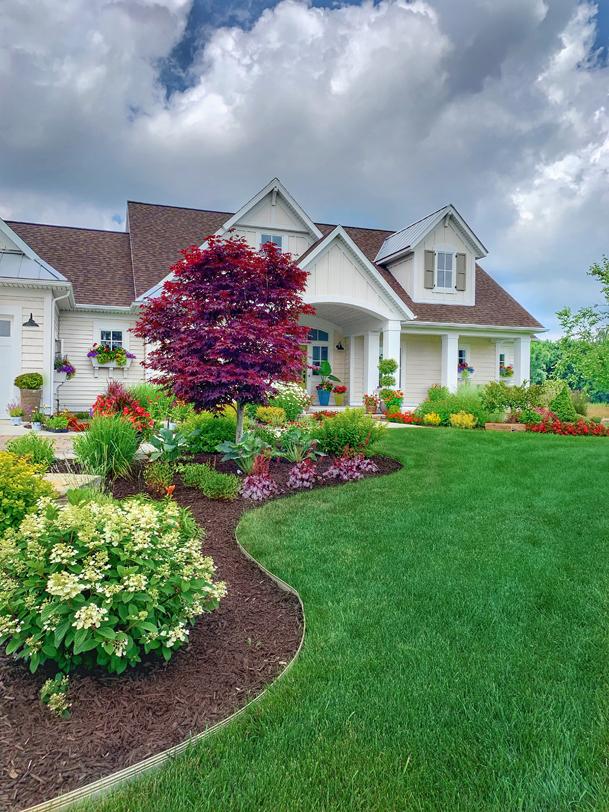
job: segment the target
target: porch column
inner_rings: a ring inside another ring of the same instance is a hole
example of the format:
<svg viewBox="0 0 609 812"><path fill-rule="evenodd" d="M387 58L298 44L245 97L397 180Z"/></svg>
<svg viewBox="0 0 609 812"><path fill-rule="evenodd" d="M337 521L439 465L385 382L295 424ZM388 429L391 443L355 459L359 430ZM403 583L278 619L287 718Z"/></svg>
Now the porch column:
<svg viewBox="0 0 609 812"><path fill-rule="evenodd" d="M401 347L400 343L401 339L401 325L399 321L386 321L383 331L383 358L386 359L390 358L396 361L398 365L395 374L396 384L396 388L401 389Z"/></svg>
<svg viewBox="0 0 609 812"><path fill-rule="evenodd" d="M515 385L521 385L526 381L530 381L530 363L531 337L528 335L515 339L514 344L514 374L513 378Z"/></svg>
<svg viewBox="0 0 609 812"><path fill-rule="evenodd" d="M380 347L380 333L369 331L364 334L364 394L372 394L378 387L379 375L378 366Z"/></svg>
<svg viewBox="0 0 609 812"><path fill-rule="evenodd" d="M443 386L447 387L450 392L456 392L458 387L458 351L459 335L456 333L446 333L441 336L442 343L441 346L441 382Z"/></svg>

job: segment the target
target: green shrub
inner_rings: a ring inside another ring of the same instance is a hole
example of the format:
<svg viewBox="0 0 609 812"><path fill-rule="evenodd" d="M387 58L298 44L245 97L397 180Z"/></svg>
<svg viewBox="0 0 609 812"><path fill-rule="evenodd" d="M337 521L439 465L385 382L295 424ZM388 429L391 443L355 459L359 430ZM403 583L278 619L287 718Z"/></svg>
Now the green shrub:
<svg viewBox="0 0 609 812"><path fill-rule="evenodd" d="M416 410L417 415L424 418L427 413L435 412L440 416L442 425L450 425L450 415L462 412L472 414L476 419L477 424L482 425L486 422L491 422L497 415L484 405L481 392L471 385L461 385L456 393L451 393L440 399L428 400L421 404Z"/></svg>
<svg viewBox="0 0 609 812"><path fill-rule="evenodd" d="M172 485L174 472L174 466L169 462L156 461L147 465L144 470L144 480L147 487L150 492L158 496L162 496L167 493L167 489Z"/></svg>
<svg viewBox="0 0 609 812"><path fill-rule="evenodd" d="M87 431L80 434L74 439L74 452L76 458L86 472L104 477L114 478L127 475L130 471L139 443L138 436L132 425L125 419L116 415L111 416L97 416L91 422Z"/></svg>
<svg viewBox="0 0 609 812"><path fill-rule="evenodd" d="M209 412L201 412L192 415L181 424L180 429L186 439L188 450L192 453L208 453L215 452L218 445L226 440L234 440L236 432L236 416L230 416L226 414L215 415Z"/></svg>
<svg viewBox="0 0 609 812"><path fill-rule="evenodd" d="M180 474L185 485L189 487L195 487L202 491L205 496L211 499L226 500L233 500L238 496L241 486L241 480L235 475L222 473L205 464L188 464L180 467Z"/></svg>
<svg viewBox="0 0 609 812"><path fill-rule="evenodd" d="M437 384L433 384L429 389L427 393L427 398L429 401L442 400L449 396L449 391L447 387Z"/></svg>
<svg viewBox="0 0 609 812"><path fill-rule="evenodd" d="M587 393L580 390L573 390L570 395L573 406L577 414L585 417L587 416L589 400Z"/></svg>
<svg viewBox="0 0 609 812"><path fill-rule="evenodd" d="M43 384L43 378L41 374L36 372L37 373L24 373L16 377L14 381L15 386L20 389L24 389L37 390L42 388Z"/></svg>
<svg viewBox="0 0 609 812"><path fill-rule="evenodd" d="M54 496L53 487L41 477L42 469L27 460L7 451L0 451L0 535L9 528L16 527L27 513L33 509L40 498Z"/></svg>
<svg viewBox="0 0 609 812"><path fill-rule="evenodd" d="M561 392L565 385L564 380L554 379L548 379L538 386L541 393L538 404L534 404L543 408L549 408L551 403L557 395Z"/></svg>
<svg viewBox="0 0 609 812"><path fill-rule="evenodd" d="M24 519L19 527L6 533L0 552L5 587L0 596L0 643L6 644L6 653L28 661L32 673L49 660L65 673L77 667L100 667L117 674L141 661L143 655L153 652L169 660L177 648L188 639L188 628L200 614L214 610L224 592L224 585L213 581L214 563L201 555L200 532L190 513L170 500L157 503L142 499L65 505L45 504Z"/></svg>
<svg viewBox="0 0 609 812"><path fill-rule="evenodd" d="M274 426L279 426L286 422L286 415L285 411L282 407L274 406L257 406L255 414L256 419L262 423Z"/></svg>
<svg viewBox="0 0 609 812"><path fill-rule="evenodd" d="M52 440L40 437L37 433L30 433L10 440L7 444L7 450L19 457L26 458L32 463L38 466L45 472L49 469L55 458L54 448L54 444Z"/></svg>
<svg viewBox="0 0 609 812"><path fill-rule="evenodd" d="M307 409L311 402L311 398L303 387L299 383L292 382L290 383L276 383L273 387L273 396L269 398L269 405L285 409L286 421L290 422L294 421Z"/></svg>
<svg viewBox="0 0 609 812"><path fill-rule="evenodd" d="M160 385L148 382L142 382L131 385L128 389L128 393L138 402L140 406L147 410L155 422L166 420L170 419L175 399L173 395L166 389Z"/></svg>
<svg viewBox="0 0 609 812"><path fill-rule="evenodd" d="M319 449L324 453L340 456L347 447L355 453L368 454L383 435L384 427L362 410L348 408L329 419L322 420L313 430L313 436L318 442Z"/></svg>
<svg viewBox="0 0 609 812"><path fill-rule="evenodd" d="M573 422L577 420L577 414L571 400L570 392L568 387L565 383L562 389L555 397L550 404L550 409L557 417L562 422Z"/></svg>
<svg viewBox="0 0 609 812"><path fill-rule="evenodd" d="M56 415L47 418L44 423L46 429L53 431L64 431L68 429L68 418L64 415Z"/></svg>

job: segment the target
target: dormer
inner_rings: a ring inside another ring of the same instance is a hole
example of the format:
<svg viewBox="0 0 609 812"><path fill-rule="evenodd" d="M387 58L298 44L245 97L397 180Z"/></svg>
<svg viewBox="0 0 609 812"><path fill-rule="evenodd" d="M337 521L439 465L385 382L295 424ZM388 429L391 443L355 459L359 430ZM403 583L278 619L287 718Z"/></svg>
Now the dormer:
<svg viewBox="0 0 609 812"><path fill-rule="evenodd" d="M402 286L414 302L471 306L475 304L475 262L486 255L487 250L451 203L386 238L374 262L386 267Z"/></svg>

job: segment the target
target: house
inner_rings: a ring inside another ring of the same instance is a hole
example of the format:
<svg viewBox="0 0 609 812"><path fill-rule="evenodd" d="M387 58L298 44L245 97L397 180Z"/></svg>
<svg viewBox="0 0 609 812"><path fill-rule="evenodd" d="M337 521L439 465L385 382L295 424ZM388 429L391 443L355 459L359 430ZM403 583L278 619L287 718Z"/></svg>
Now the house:
<svg viewBox="0 0 609 812"><path fill-rule="evenodd" d="M422 402L431 383L442 384L454 391L458 385L458 363L465 360L473 369L472 382L481 384L499 378L501 366L513 365L515 384L529 378L530 338L543 327L477 264L488 251L454 206L448 205L397 231L315 223L276 178L235 213L128 202L126 231L107 231L0 220L0 417L6 417L7 403L18 395L12 381L19 372L40 371L44 378L43 402L49 408L88 409L97 394L105 389L109 375L129 384L144 378L145 345L130 332L142 302L158 292L181 248L204 241L208 235L233 233L242 236L255 248L269 240L292 254L309 274L305 300L315 306L316 317L307 317L309 362L313 367L328 358L335 373L348 388L348 403L355 405L377 387L379 354L399 361L397 378L408 408ZM136 357L123 368L100 366L86 354L95 342L123 347ZM63 383L54 373L54 358L65 355L76 368L76 377ZM307 387L313 392L316 380L310 369L307 373Z"/></svg>

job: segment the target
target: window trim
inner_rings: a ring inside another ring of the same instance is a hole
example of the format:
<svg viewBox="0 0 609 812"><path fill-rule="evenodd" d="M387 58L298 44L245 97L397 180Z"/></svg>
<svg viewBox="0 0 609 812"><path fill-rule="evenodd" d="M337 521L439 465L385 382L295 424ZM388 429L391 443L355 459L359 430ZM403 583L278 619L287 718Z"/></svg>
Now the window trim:
<svg viewBox="0 0 609 812"><path fill-rule="evenodd" d="M270 231L266 232L259 232L259 248L262 248L263 245L269 242L273 242L277 246L281 253L284 253L284 235L282 234ZM271 239L263 242L263 237L270 237ZM275 240L280 240L281 242L279 245Z"/></svg>
<svg viewBox="0 0 609 812"><path fill-rule="evenodd" d="M443 293L455 293L456 277L456 259L457 251L451 248L445 247L437 247L435 250L434 275L434 290ZM451 286L449 287L439 285L438 280L438 259L440 253L444 255L451 255L452 259L451 278Z"/></svg>

